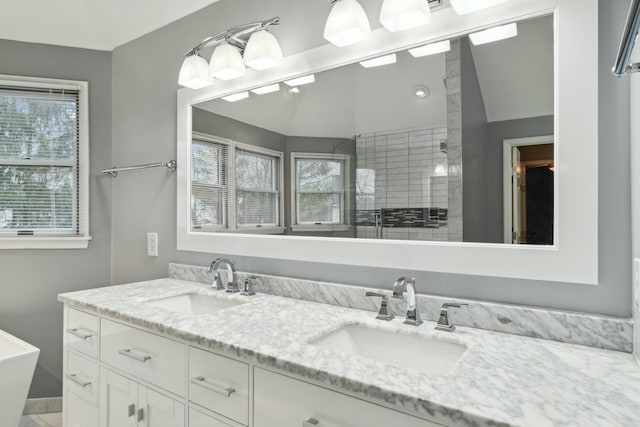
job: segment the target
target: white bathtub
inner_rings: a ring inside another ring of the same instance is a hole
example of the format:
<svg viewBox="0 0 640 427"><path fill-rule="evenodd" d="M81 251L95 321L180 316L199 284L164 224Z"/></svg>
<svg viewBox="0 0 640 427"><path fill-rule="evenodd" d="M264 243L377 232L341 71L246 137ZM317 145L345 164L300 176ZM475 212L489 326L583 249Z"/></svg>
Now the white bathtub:
<svg viewBox="0 0 640 427"><path fill-rule="evenodd" d="M33 346L5 332L0 329L0 425L10 427L18 427L28 393L40 350Z"/></svg>

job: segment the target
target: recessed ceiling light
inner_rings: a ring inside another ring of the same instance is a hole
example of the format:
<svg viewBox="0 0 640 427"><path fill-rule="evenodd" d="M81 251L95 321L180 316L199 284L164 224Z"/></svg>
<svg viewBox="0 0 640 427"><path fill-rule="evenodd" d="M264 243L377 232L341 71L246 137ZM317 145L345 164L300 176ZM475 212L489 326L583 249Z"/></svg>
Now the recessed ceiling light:
<svg viewBox="0 0 640 427"><path fill-rule="evenodd" d="M450 0L450 3L455 12L459 15L462 15L474 12L500 4L505 2L508 0Z"/></svg>
<svg viewBox="0 0 640 427"><path fill-rule="evenodd" d="M275 84L265 86L250 90L254 93L260 95L266 94L279 91L280 87L279 83L275 83Z"/></svg>
<svg viewBox="0 0 640 427"><path fill-rule="evenodd" d="M423 85L417 85L414 89L415 96L418 98L423 99L429 97L430 93L430 89L427 86Z"/></svg>
<svg viewBox="0 0 640 427"><path fill-rule="evenodd" d="M288 93L291 94L298 94L300 93L300 89L297 87L292 87L288 89Z"/></svg>
<svg viewBox="0 0 640 427"><path fill-rule="evenodd" d="M313 74L302 77L301 77L286 81L284 83L289 86L300 86L312 83L316 82L315 81L315 76Z"/></svg>
<svg viewBox="0 0 640 427"><path fill-rule="evenodd" d="M369 60L359 62L364 68L371 68L385 65L392 64L397 62L397 57L395 53L389 55L383 56Z"/></svg>
<svg viewBox="0 0 640 427"><path fill-rule="evenodd" d="M245 99L249 97L249 93L250 92L246 91L245 92L241 92L224 97L221 98L224 100L230 102L234 102Z"/></svg>
<svg viewBox="0 0 640 427"><path fill-rule="evenodd" d="M474 45L480 45L489 43L514 37L518 35L517 27L516 23L513 23L501 26L492 28L482 31L475 33L469 34L469 38Z"/></svg>
<svg viewBox="0 0 640 427"><path fill-rule="evenodd" d="M411 49L409 49L409 53L414 57L422 57L450 51L450 40L444 40L446 41L437 42Z"/></svg>

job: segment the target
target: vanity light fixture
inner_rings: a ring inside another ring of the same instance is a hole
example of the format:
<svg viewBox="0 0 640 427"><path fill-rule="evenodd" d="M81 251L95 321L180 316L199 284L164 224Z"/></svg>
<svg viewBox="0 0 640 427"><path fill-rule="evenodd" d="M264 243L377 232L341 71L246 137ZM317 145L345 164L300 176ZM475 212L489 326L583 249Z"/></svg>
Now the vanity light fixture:
<svg viewBox="0 0 640 427"><path fill-rule="evenodd" d="M256 93L254 94L261 95L276 92L280 90L280 86L279 83L275 83L275 84L264 86L257 88L251 90L251 92Z"/></svg>
<svg viewBox="0 0 640 427"><path fill-rule="evenodd" d="M387 55L375 58L369 60L361 61L360 64L365 68L370 68L393 64L397 62L397 57L395 53L393 54Z"/></svg>
<svg viewBox="0 0 640 427"><path fill-rule="evenodd" d="M490 28L486 30L470 34L469 33L469 38L472 43L476 46L510 38L514 37L518 35L517 27L517 23L511 23L506 25Z"/></svg>
<svg viewBox="0 0 640 427"><path fill-rule="evenodd" d="M248 91L244 91L246 92L241 92L237 93L224 97L221 98L224 100L230 102L235 102L241 100L246 99L250 96Z"/></svg>
<svg viewBox="0 0 640 427"><path fill-rule="evenodd" d="M324 28L324 38L333 44L339 47L347 46L364 40L368 38L371 30L369 21L365 11L357 0L329 0L332 7Z"/></svg>
<svg viewBox="0 0 640 427"><path fill-rule="evenodd" d="M292 87L296 86L300 86L313 83L315 82L315 77L314 73L309 75L305 76L285 81L283 82L287 85Z"/></svg>
<svg viewBox="0 0 640 427"><path fill-rule="evenodd" d="M388 31L393 32L401 31L425 25L430 21L431 12L428 0L384 0L381 10L380 17L380 22Z"/></svg>
<svg viewBox="0 0 640 427"><path fill-rule="evenodd" d="M463 15L474 12L500 4L504 3L508 0L450 0L450 3L455 12L459 15Z"/></svg>
<svg viewBox="0 0 640 427"><path fill-rule="evenodd" d="M421 57L447 52L451 49L449 40L433 43L415 48L409 49L409 52L414 58Z"/></svg>
<svg viewBox="0 0 640 427"><path fill-rule="evenodd" d="M242 76L246 71L245 65L258 70L262 70L273 67L281 63L283 59L282 52L275 36L267 32L267 27L280 24L280 18L276 17L268 20L237 26L207 38L185 54L185 58L179 74L179 85L197 89L213 84L213 77L223 80L228 80ZM208 66L204 67L206 61L200 54L201 49L215 48Z"/></svg>

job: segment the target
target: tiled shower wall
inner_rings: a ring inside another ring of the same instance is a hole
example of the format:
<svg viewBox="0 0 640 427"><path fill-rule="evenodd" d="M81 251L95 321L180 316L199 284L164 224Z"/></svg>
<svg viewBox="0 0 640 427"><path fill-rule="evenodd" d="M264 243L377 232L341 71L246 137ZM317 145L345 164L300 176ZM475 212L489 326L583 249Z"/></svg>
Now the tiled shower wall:
<svg viewBox="0 0 640 427"><path fill-rule="evenodd" d="M368 134L356 137L357 178L356 193L356 233L358 238L377 238L411 240L462 241L462 134L460 50L459 41L452 41L450 51L446 55L447 127Z"/></svg>

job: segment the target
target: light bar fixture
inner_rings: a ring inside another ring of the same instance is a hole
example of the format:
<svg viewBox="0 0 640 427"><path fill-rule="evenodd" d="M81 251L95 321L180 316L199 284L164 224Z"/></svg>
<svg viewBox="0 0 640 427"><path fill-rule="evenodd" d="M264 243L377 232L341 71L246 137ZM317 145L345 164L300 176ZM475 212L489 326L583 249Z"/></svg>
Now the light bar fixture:
<svg viewBox="0 0 640 427"><path fill-rule="evenodd" d="M280 87L279 83L275 83L275 84L265 86L253 89L250 91L258 95L261 95L279 91Z"/></svg>
<svg viewBox="0 0 640 427"><path fill-rule="evenodd" d="M414 57L421 57L447 52L451 49L449 40L444 40L446 41L437 42L411 49L409 49L409 53Z"/></svg>
<svg viewBox="0 0 640 427"><path fill-rule="evenodd" d="M221 98L224 100L230 102L234 102L245 99L249 98L249 93L250 92L246 91L245 92L241 92L237 93L224 97Z"/></svg>
<svg viewBox="0 0 640 427"><path fill-rule="evenodd" d="M357 0L328 0L332 5L331 10L326 22L324 30L324 38L333 44L339 47L343 47L360 42L368 38L371 30L369 21L365 11Z"/></svg>
<svg viewBox="0 0 640 427"><path fill-rule="evenodd" d="M238 26L222 32L207 38L185 54L185 58L181 68L178 81L180 85L197 89L213 84L214 77L223 80L230 80L244 75L246 71L245 65L257 70L263 70L279 65L283 60L282 52L276 38L266 30L270 27L280 23L280 18L276 17L268 20ZM200 55L200 50L211 47L215 48L207 68L203 65L206 60Z"/></svg>
<svg viewBox="0 0 640 427"><path fill-rule="evenodd" d="M511 23L506 25L490 28L486 30L470 34L469 33L469 38L472 43L476 46L510 38L514 37L518 35L517 27L517 23Z"/></svg>
<svg viewBox="0 0 640 427"><path fill-rule="evenodd" d="M451 6L458 15L463 15L474 12L500 4L504 3L508 0L450 0Z"/></svg>
<svg viewBox="0 0 640 427"><path fill-rule="evenodd" d="M384 0L381 10L379 21L389 32L396 32L410 29L425 25L429 22L431 13L428 0Z"/></svg>
<svg viewBox="0 0 640 427"><path fill-rule="evenodd" d="M287 85L292 87L296 86L300 86L313 83L315 82L315 75L311 74L312 75L309 75L293 79L285 81L283 82Z"/></svg>
<svg viewBox="0 0 640 427"><path fill-rule="evenodd" d="M368 60L359 62L365 68L370 68L393 64L397 62L397 57L395 53L393 54L387 55Z"/></svg>

